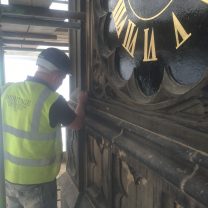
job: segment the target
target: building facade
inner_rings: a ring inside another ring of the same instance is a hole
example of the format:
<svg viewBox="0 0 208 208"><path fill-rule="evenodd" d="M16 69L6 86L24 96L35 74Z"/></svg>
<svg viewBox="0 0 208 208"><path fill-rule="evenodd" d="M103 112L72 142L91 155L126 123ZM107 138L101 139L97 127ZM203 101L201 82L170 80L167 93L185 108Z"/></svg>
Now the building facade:
<svg viewBox="0 0 208 208"><path fill-rule="evenodd" d="M82 0L74 1L71 10L85 12L85 21L82 21L82 31L70 31L71 55L74 67L73 75L75 79L71 82L71 90L78 88L87 89L89 93L89 98L85 128L79 132L69 132L67 148L68 157L67 172L61 179L62 187L62 203L64 207L129 208L208 208L208 64L208 0L202 0L155 0L144 1L140 0ZM77 102L72 96L72 105Z"/></svg>

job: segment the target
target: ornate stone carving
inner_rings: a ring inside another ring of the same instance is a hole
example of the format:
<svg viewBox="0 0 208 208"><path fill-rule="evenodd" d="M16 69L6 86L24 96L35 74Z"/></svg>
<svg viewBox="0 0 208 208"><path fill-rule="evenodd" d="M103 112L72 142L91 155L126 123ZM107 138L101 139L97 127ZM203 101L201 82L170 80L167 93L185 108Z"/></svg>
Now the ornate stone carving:
<svg viewBox="0 0 208 208"><path fill-rule="evenodd" d="M125 32L118 38L115 30L116 26L112 19L112 13L120 3L126 10L125 14L129 19L133 18L130 14L129 1L113 0L103 4L103 1L95 0L94 3L93 19L95 27L92 27L91 33L93 36L92 48L93 46L93 71L92 75L93 79L92 88L95 96L99 98L117 100L129 105L137 105L151 109L156 109L174 105L182 101L180 100L198 96L201 92L203 87L207 85L208 79L208 71L207 69L208 59L199 51L203 49L201 45L196 42L191 36L191 45L184 46L177 38L182 34L180 30L185 29L176 16L170 14L170 18L161 20L156 18L155 21L159 31L167 31L167 35L171 37L175 34L168 30L169 27L164 27L164 22L176 29L178 29L175 37L179 47L178 54L170 46L169 41L166 47L162 38L165 35L160 33L160 37L157 41L159 50L157 60L150 59L149 63L141 60L143 53L143 49L136 45L135 56L131 57L124 49L119 41L124 36ZM191 20L188 22L195 21L201 25L201 30L205 33L206 31L202 29L206 27L206 23L202 20L206 14L202 8L208 7L207 3L197 2L193 2L197 0L192 0L192 4L199 8L200 12L194 19L194 13L189 13ZM197 32L196 26L191 28L188 24L186 27L193 31L199 40L201 36ZM134 18L135 25L142 28L144 27L142 22ZM107 85L113 93L107 96L105 93ZM177 6L169 8L177 12ZM137 40L141 42L141 33ZM171 4L177 5L177 1ZM196 61L193 64L191 58ZM127 30L125 25L123 30ZM205 40L204 35L201 39ZM153 22L151 27L154 27ZM187 61L187 66L184 65ZM179 24L177 27L176 22ZM185 36L183 37L185 42ZM198 67L198 73L196 70ZM192 33L187 33L187 35Z"/></svg>
<svg viewBox="0 0 208 208"><path fill-rule="evenodd" d="M67 169L70 175L75 179L79 176L77 176L78 170L78 166L79 168L78 161L78 132L76 131L71 130L69 133L67 140L67 150L68 156L67 165Z"/></svg>
<svg viewBox="0 0 208 208"><path fill-rule="evenodd" d="M102 198L105 205L109 205L109 190L110 186L109 181L110 166L109 143L103 138L97 138L91 135L88 135L88 151L87 170L88 174L86 175L88 176L87 181L87 188L90 195L92 198L97 199Z"/></svg>

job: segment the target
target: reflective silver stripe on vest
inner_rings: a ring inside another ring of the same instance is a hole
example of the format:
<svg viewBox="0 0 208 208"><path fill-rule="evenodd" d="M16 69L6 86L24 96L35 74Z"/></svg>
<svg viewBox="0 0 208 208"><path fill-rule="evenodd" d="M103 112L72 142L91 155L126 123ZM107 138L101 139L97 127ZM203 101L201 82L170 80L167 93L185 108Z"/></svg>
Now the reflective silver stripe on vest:
<svg viewBox="0 0 208 208"><path fill-rule="evenodd" d="M35 140L50 140L55 138L56 136L56 132L50 133L41 134L30 132L26 132L12 127L7 125L3 125L4 132L9 133L16 136L17 137L24 139Z"/></svg>
<svg viewBox="0 0 208 208"><path fill-rule="evenodd" d="M41 111L43 107L44 103L51 93L51 91L47 88L45 88L41 93L39 97L38 101L35 107L33 114L31 128L32 132L37 133L39 130L39 125L41 117Z"/></svg>
<svg viewBox="0 0 208 208"><path fill-rule="evenodd" d="M21 138L32 140L54 140L56 137L56 132L48 133L39 133L39 125L41 117L41 111L43 107L44 103L48 97L51 93L51 91L47 88L45 88L41 93L37 102L34 109L31 126L31 130L32 131L28 132L14 128L14 127L4 124L3 125L3 130L5 133L9 133Z"/></svg>
<svg viewBox="0 0 208 208"><path fill-rule="evenodd" d="M61 159L62 158L57 159L55 156L51 158L47 159L34 160L32 159L25 159L17 157L14 156L7 152L5 152L4 155L6 160L10 160L9 161L18 165L34 167L42 167L51 165L55 163L59 163Z"/></svg>

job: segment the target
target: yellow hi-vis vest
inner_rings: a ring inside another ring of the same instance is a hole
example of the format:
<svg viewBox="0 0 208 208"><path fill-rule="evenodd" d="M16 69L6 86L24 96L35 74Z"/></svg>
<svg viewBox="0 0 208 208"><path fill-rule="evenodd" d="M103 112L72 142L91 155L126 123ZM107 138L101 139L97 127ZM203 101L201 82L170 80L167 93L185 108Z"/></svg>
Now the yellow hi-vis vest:
<svg viewBox="0 0 208 208"><path fill-rule="evenodd" d="M38 184L53 181L56 177L60 169L62 148L61 137L61 130L60 126L53 128L50 127L49 118L49 110L52 105L57 99L59 95L55 92L54 92L44 85L39 83L28 81L25 82L13 84L7 87L2 94L1 101L2 107L4 147L5 165L5 179L10 182L17 184Z"/></svg>

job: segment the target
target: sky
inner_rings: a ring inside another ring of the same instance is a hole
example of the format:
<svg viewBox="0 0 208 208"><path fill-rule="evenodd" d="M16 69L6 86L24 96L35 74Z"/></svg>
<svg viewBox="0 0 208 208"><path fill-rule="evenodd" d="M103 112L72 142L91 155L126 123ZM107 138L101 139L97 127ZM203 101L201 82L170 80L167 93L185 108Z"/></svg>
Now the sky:
<svg viewBox="0 0 208 208"><path fill-rule="evenodd" d="M13 55L9 55L5 54L5 61L4 59L5 65L5 82L17 82L24 81L27 77L28 76L33 76L37 68L36 63L36 57L28 56ZM70 96L69 91L69 77L67 74L67 76L64 80L62 86L56 91L60 94L68 101ZM66 151L66 129L64 128L62 128L62 135L63 147L63 151Z"/></svg>

